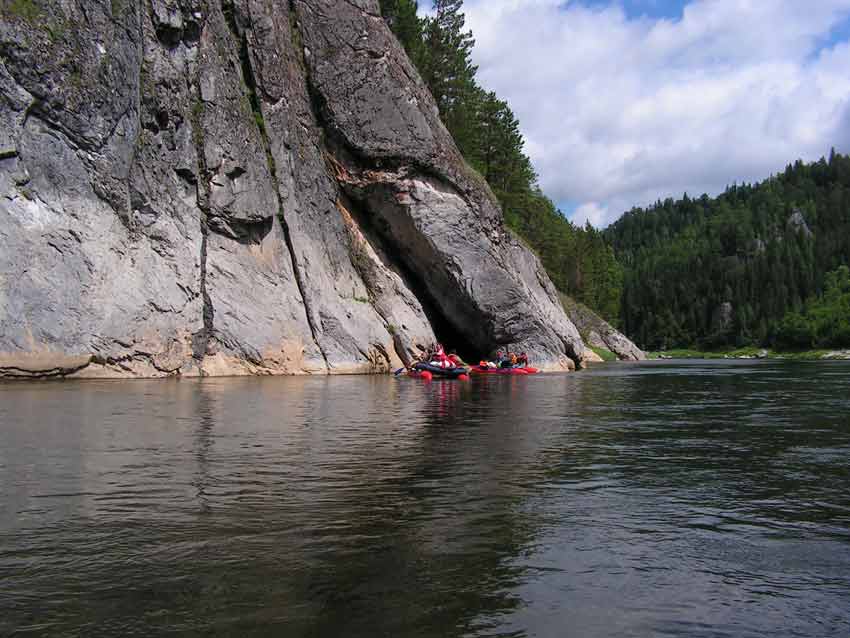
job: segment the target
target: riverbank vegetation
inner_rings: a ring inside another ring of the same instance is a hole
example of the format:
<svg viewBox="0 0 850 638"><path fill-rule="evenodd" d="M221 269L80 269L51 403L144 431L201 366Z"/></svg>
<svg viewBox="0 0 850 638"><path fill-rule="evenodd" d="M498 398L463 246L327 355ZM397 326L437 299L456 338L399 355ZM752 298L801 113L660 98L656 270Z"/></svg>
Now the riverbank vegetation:
<svg viewBox="0 0 850 638"><path fill-rule="evenodd" d="M751 347L726 350L704 351L689 349L675 349L660 351L651 351L646 353L648 359L775 359L807 361L812 360L843 360L850 359L850 350L816 349L794 350L779 350Z"/></svg>
<svg viewBox="0 0 850 638"><path fill-rule="evenodd" d="M523 151L524 143L518 120L507 103L480 85L476 79L477 67L470 61L474 40L472 33L466 29L461 0L434 0L432 14L423 18L417 14L418 5L414 0L380 0L382 15L404 47L435 99L442 119L468 163L484 177L503 208L507 225L518 233L538 255L553 282L559 289L585 304L615 325L619 322L623 272L611 248L600 232L589 225L582 227L572 224L541 190L531 160Z"/></svg>

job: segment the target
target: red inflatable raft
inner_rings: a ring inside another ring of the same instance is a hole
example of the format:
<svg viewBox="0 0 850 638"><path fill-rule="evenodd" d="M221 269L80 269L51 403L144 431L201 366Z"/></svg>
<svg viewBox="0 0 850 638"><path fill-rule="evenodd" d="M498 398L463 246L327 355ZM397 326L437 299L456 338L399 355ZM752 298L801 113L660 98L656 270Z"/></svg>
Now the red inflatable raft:
<svg viewBox="0 0 850 638"><path fill-rule="evenodd" d="M510 375L522 375L535 374L540 371L536 368L531 367L509 368L493 368L481 366L480 365L471 367L470 372L474 374L487 374Z"/></svg>
<svg viewBox="0 0 850 638"><path fill-rule="evenodd" d="M428 381L432 380L433 376L429 371L407 370L404 374L411 378L416 378Z"/></svg>

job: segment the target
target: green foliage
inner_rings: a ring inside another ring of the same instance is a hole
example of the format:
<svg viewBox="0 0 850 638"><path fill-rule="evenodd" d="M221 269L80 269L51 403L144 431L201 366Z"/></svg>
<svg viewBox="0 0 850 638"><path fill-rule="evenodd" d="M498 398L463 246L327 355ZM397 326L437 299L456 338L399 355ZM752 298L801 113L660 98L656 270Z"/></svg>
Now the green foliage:
<svg viewBox="0 0 850 638"><path fill-rule="evenodd" d="M16 19L27 23L29 27L33 28L47 36L51 43L58 46L64 44L69 34L70 26L67 19L64 15L61 8L46 8L37 0L0 0L0 17L7 19Z"/></svg>
<svg viewBox="0 0 850 638"><path fill-rule="evenodd" d="M838 269L826 274L823 295L813 297L808 301L804 312L788 312L777 328L776 342L781 346L793 348L831 348L850 347L850 269L845 265L841 265Z"/></svg>
<svg viewBox="0 0 850 638"><path fill-rule="evenodd" d="M0 15L7 17L17 18L29 22L34 22L43 17L43 9L33 0L0 0Z"/></svg>
<svg viewBox="0 0 850 638"><path fill-rule="evenodd" d="M415 0L381 0L380 4L382 15L393 31L405 49L409 57L417 68L421 66L424 58L423 21L417 16L418 4Z"/></svg>
<svg viewBox="0 0 850 638"><path fill-rule="evenodd" d="M502 206L507 226L516 231L536 252L556 286L592 308L613 324L618 324L623 272L604 236L590 226L580 228L569 222L539 188L536 175L530 160L524 152L524 142L518 121L507 103L478 85L470 54L475 41L465 26L461 0L435 0L432 17L420 18L416 15L417 3L413 0L380 0L382 15L402 44L434 97L443 121L469 165L485 179Z"/></svg>
<svg viewBox="0 0 850 638"><path fill-rule="evenodd" d="M200 97L196 97L192 104L190 111L191 135L194 146L199 155L199 158L204 159L203 150L204 146L203 127L202 125L204 113L204 103Z"/></svg>
<svg viewBox="0 0 850 638"><path fill-rule="evenodd" d="M601 358L605 362L617 361L617 356L612 352L606 349L597 347L589 346L591 350Z"/></svg>
<svg viewBox="0 0 850 638"><path fill-rule="evenodd" d="M825 288L826 273L850 261L850 158L833 152L830 157L808 165L798 161L781 174L755 185L730 186L720 197L669 199L646 209L633 209L605 231L605 237L613 246L624 269L621 328L644 349L694 348L721 349L774 344L780 336L785 347L810 347L823 341L822 333L812 332L804 321L803 302ZM724 320L721 310L723 303L731 303L731 315Z"/></svg>

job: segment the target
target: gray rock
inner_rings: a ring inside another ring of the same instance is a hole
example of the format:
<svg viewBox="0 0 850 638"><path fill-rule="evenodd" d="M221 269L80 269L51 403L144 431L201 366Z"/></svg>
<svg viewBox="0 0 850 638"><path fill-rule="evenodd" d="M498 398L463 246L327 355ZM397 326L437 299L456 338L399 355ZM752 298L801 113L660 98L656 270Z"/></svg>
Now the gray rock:
<svg viewBox="0 0 850 638"><path fill-rule="evenodd" d="M497 202L484 181L466 165L439 119L434 101L384 23L375 13L376 3L366 8L325 0L295 0L299 30L309 55L306 59L309 82L320 109L339 183L348 195L355 200L387 243L404 249L396 252L402 269L409 273L415 290L452 330L455 336L483 354L500 346L527 351L541 366L567 368L583 361L584 346L576 329L564 315L555 290L535 256L505 229Z"/></svg>
<svg viewBox="0 0 850 638"><path fill-rule="evenodd" d="M733 321L733 304L728 301L721 303L715 310L712 317L712 331L720 333L726 332L731 329Z"/></svg>
<svg viewBox="0 0 850 638"><path fill-rule="evenodd" d="M434 341L434 334L420 303L400 273L389 260L380 239L363 224L360 212L340 191L322 142L324 136L306 83L302 55L296 44L289 5L271 0L245 0L239 4L237 17L250 57L250 66L268 141L268 152L274 163L281 211L295 276L305 301L303 306L316 341L331 372L362 372L391 369L401 364L394 346L394 334L401 333L410 344Z"/></svg>
<svg viewBox="0 0 850 638"><path fill-rule="evenodd" d="M504 229L498 205L484 182L466 166L437 115L435 104L371 0L281 2L276 0L57 0L35 4L35 15L7 2L0 12L0 376L142 376L375 372L396 368L438 337L481 351L507 346L526 351L545 366L567 369L581 363L585 348L536 257Z"/></svg>
<svg viewBox="0 0 850 638"><path fill-rule="evenodd" d="M586 343L590 346L608 350L615 354L620 360L633 361L645 360L645 353L624 335L587 307L564 295L562 301L567 314L584 336Z"/></svg>
<svg viewBox="0 0 850 638"><path fill-rule="evenodd" d="M804 215L799 208L794 208L786 223L787 227L794 232L803 234L806 237L811 238L813 234L807 223Z"/></svg>

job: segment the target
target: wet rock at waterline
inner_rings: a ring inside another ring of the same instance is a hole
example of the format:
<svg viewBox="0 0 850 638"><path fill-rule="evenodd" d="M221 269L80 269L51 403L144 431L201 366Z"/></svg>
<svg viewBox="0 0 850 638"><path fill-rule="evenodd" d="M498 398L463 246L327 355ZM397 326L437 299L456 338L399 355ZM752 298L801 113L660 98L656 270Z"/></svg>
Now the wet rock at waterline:
<svg viewBox="0 0 850 638"><path fill-rule="evenodd" d="M422 344L439 338L483 353L498 345L526 351L542 367L567 369L583 362L584 347L537 258L504 228L498 205L484 182L467 168L438 117L433 100L378 14L376 1L342 2L327 0L112 0L3 4L0 30L0 376L143 376L381 372L398 366Z"/></svg>

